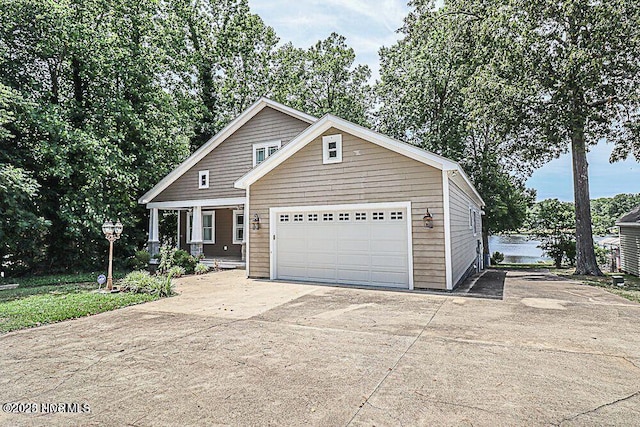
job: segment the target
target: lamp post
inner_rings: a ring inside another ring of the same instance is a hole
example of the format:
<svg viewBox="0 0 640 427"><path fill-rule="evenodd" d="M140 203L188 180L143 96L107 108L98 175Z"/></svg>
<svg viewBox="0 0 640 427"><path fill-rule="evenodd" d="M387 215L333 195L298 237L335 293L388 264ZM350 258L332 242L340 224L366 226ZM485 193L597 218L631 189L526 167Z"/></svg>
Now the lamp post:
<svg viewBox="0 0 640 427"><path fill-rule="evenodd" d="M110 244L109 249L109 261L107 282L106 286L107 290L112 290L113 286L112 268L113 254L113 243L120 238L123 230L123 225L119 220L114 224L111 220L106 220L102 226L102 230Z"/></svg>

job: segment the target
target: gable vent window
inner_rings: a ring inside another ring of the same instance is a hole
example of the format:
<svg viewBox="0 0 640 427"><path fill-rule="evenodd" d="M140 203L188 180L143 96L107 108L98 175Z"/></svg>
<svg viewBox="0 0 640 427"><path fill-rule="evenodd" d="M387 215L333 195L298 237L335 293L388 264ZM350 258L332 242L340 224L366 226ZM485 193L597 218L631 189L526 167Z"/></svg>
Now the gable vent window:
<svg viewBox="0 0 640 427"><path fill-rule="evenodd" d="M342 135L340 134L335 135L323 136L322 140L323 146L323 164L342 163Z"/></svg>
<svg viewBox="0 0 640 427"><path fill-rule="evenodd" d="M261 143L253 145L253 165L254 167L266 160L269 157L278 151L281 147L281 140L276 141Z"/></svg>
<svg viewBox="0 0 640 427"><path fill-rule="evenodd" d="M199 189L208 189L209 187L209 173L208 169L203 171L199 171Z"/></svg>

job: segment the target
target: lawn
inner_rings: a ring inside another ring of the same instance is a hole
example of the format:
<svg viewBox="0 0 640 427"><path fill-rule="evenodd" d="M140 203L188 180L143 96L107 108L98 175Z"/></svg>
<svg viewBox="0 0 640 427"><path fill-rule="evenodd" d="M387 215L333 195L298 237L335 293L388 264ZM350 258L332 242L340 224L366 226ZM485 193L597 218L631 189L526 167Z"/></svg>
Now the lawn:
<svg viewBox="0 0 640 427"><path fill-rule="evenodd" d="M97 283L91 281L98 275L91 273L86 274L41 276L19 279L12 282L20 284L16 289L0 290L0 333L86 316L116 309L135 304L156 300L160 296L143 293L132 293L128 292L105 294L95 292L98 287Z"/></svg>

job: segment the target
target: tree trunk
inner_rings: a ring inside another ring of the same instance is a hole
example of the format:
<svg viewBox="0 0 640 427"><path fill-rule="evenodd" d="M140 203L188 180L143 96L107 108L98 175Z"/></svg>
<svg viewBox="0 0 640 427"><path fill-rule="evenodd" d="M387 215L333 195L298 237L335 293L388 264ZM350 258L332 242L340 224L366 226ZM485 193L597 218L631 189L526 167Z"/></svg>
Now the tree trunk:
<svg viewBox="0 0 640 427"><path fill-rule="evenodd" d="M592 275L599 276L603 275L598 266L595 254L592 231L592 223L591 219L587 156L584 135L585 120L580 120L571 131L572 156L573 168L574 193L576 217L576 270L574 274L579 275Z"/></svg>

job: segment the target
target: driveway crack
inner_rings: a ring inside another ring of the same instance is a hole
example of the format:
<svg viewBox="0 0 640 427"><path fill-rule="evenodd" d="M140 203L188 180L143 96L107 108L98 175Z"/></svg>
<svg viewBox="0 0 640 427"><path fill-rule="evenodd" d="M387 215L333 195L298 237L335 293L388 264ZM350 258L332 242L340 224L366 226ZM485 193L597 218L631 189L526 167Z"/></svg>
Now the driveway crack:
<svg viewBox="0 0 640 427"><path fill-rule="evenodd" d="M558 423L553 425L562 426L566 422L571 421L584 415L590 414L598 411L603 408L611 406L633 398L640 395L640 390L627 396L601 405L593 409L585 411L569 417L563 419Z"/></svg>
<svg viewBox="0 0 640 427"><path fill-rule="evenodd" d="M423 334L439 311L442 306L450 299L446 297L442 302L436 309L425 325L420 332L400 356L393 365L386 373L373 390L366 398L361 404L358 409L346 425L347 426L351 425L362 409L366 405L374 406L369 401L372 396L376 393L389 376L396 368L400 362Z"/></svg>

